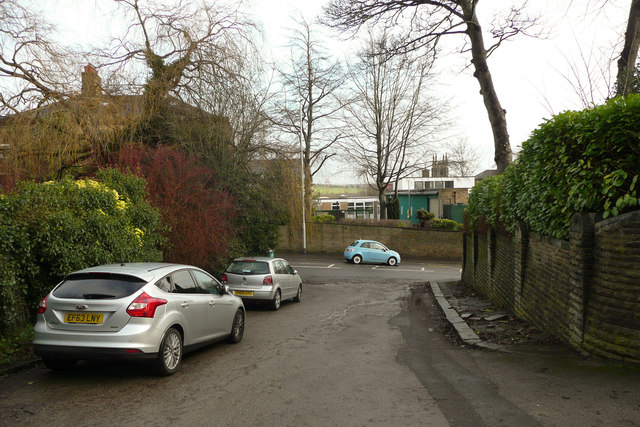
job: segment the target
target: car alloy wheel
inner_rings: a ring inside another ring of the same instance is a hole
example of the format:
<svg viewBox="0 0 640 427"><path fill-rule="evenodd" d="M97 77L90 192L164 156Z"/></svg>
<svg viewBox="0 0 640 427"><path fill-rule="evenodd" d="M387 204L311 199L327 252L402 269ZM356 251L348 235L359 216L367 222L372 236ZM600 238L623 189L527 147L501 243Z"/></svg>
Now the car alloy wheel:
<svg viewBox="0 0 640 427"><path fill-rule="evenodd" d="M395 257L390 257L387 262L389 266L395 266L397 265L397 261Z"/></svg>
<svg viewBox="0 0 640 427"><path fill-rule="evenodd" d="M228 340L232 343L238 343L242 340L244 332L245 323L245 319L244 312L240 309L238 309L235 314L232 326L231 334Z"/></svg>
<svg viewBox="0 0 640 427"><path fill-rule="evenodd" d="M271 309L275 311L276 311L280 308L281 302L281 293L279 289L278 288L275 293L273 298L271 302Z"/></svg>
<svg viewBox="0 0 640 427"><path fill-rule="evenodd" d="M360 255L357 255L353 256L352 260L354 264L360 264L362 261L362 257Z"/></svg>
<svg viewBox="0 0 640 427"><path fill-rule="evenodd" d="M179 332L174 328L170 328L165 335L161 343L157 361L156 362L156 370L160 375L167 376L173 374L179 367L182 357L183 350L182 345L182 338Z"/></svg>

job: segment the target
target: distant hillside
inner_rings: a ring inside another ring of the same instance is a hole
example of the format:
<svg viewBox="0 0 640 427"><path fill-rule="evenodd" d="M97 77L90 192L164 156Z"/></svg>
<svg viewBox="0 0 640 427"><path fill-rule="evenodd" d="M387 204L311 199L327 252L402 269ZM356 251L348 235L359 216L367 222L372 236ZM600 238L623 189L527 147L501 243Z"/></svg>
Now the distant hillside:
<svg viewBox="0 0 640 427"><path fill-rule="evenodd" d="M370 186L362 184L363 185L336 185L314 184L313 189L313 197L338 197L342 195L349 196L376 196L377 194Z"/></svg>

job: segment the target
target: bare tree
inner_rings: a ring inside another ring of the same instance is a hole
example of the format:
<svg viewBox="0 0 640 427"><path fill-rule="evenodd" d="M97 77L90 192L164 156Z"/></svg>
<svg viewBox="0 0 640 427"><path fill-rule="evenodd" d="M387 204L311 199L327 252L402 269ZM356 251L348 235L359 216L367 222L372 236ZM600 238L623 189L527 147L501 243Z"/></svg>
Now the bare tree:
<svg viewBox="0 0 640 427"><path fill-rule="evenodd" d="M71 92L69 88L73 87L71 70L79 68L73 62L76 57L71 49L66 49L53 41L52 34L55 29L33 10L27 8L19 0L0 0L0 116L17 113L32 108L67 99Z"/></svg>
<svg viewBox="0 0 640 427"><path fill-rule="evenodd" d="M448 148L448 165L452 176L458 176L463 177L474 176L479 168L479 155L475 148L471 146L466 138L457 138Z"/></svg>
<svg viewBox="0 0 640 427"><path fill-rule="evenodd" d="M222 5L180 0L172 2L133 0L115 0L131 23L124 37L114 39L114 46L101 53L102 65L116 73L138 76L142 63L150 72L136 83L142 87L142 107L144 120L141 128L144 139L151 144L157 144L167 136L167 108L172 96L178 99L197 99L200 94L194 94L194 89L201 87L203 80L213 86L223 80L242 78L237 73L245 45L251 42L252 23L237 10Z"/></svg>
<svg viewBox="0 0 640 427"><path fill-rule="evenodd" d="M401 42L389 47L396 52L421 49L435 49L441 37L447 35L465 35L470 47L461 51L471 53L471 62L474 68L474 76L478 81L493 133L496 163L500 172L504 171L512 159L512 154L507 127L505 111L500 104L487 63L487 57L506 40L520 33L527 34L536 22L536 18L525 15L526 0L520 6L511 8L501 22L495 22L492 26L491 32L496 41L491 47L485 48L482 30L476 12L478 0L331 0L330 5L324 10L331 26L345 30L353 29L357 30L363 25L368 24L396 30L406 28L400 38Z"/></svg>
<svg viewBox="0 0 640 427"><path fill-rule="evenodd" d="M571 50L578 53L580 57L576 59L565 56L569 69L567 73L558 72L571 88L580 102L583 108L589 108L604 101L615 95L613 81L614 77L611 71L611 65L615 58L615 54L612 49L604 49L600 52L592 48L588 49L588 53L582 48L576 39L576 48ZM556 114L548 104L550 114Z"/></svg>
<svg viewBox="0 0 640 427"><path fill-rule="evenodd" d="M302 18L297 22L297 27L289 43L291 58L290 63L281 67L279 71L280 81L283 87L282 95L275 103L273 117L277 127L294 142L294 147L298 146L297 142L300 134L302 135L302 153L305 176L305 191L308 207L311 200L311 187L313 178L321 169L328 160L336 155L335 148L341 137L340 130L335 127L336 121L332 119L341 108L341 103L338 97L339 90L344 81L344 72L339 61L331 58L326 52L319 40L314 36L313 26ZM293 152L300 151L294 148Z"/></svg>
<svg viewBox="0 0 640 427"><path fill-rule="evenodd" d="M277 147L269 143L269 134L273 126L267 110L272 97L270 81L265 81L265 77L268 73L264 70L261 58L257 53L248 47L242 61L238 63L234 72L242 78L221 79L215 82L204 79L193 79L190 85L189 101L218 118L224 118L227 124L226 129L231 146L227 147L213 146L200 146L195 148L201 155L212 156L226 156L225 161L230 170L236 173L247 169L249 160L264 157L277 152Z"/></svg>
<svg viewBox="0 0 640 427"><path fill-rule="evenodd" d="M440 129L441 119L446 115L445 106L428 97L426 91L429 83L431 62L424 57L407 54L385 57L387 34L376 37L370 34L369 42L359 56L359 62L350 68L350 82L353 86L354 97L345 108L345 122L349 130L345 150L350 161L362 176L366 176L370 181L370 185L377 191L381 209L381 218L386 219L386 204L385 191L389 184L413 173L423 165L429 142Z"/></svg>
<svg viewBox="0 0 640 427"><path fill-rule="evenodd" d="M632 0L626 29L624 39L624 43L622 51L617 63L618 68L617 75L617 94L623 96L629 95L631 89L634 85L634 80L636 77L635 69L640 43L640 0Z"/></svg>
<svg viewBox="0 0 640 427"><path fill-rule="evenodd" d="M12 154L12 165L36 155L35 164L22 168L37 171L36 175L43 178L91 158L100 157L119 144L142 140L150 144L166 141L174 144L198 139L238 158L247 150L236 150L235 141L248 141L250 130L249 120L266 122L266 113L252 110L261 108L260 90L254 91L255 81L249 82L246 72L255 63L246 59L255 53L252 41L254 27L241 13L225 5L204 2L137 0L114 0L119 19L127 19L130 24L125 33L113 39L111 47L84 53L97 68L90 67L94 86L91 91L92 101L79 93L80 54L53 42L54 28L19 0L0 0L0 78L0 83L0 117L13 113L11 126L2 128L1 138L9 134L23 152ZM198 125L208 120L210 125L200 126L198 138L193 138L194 123L189 129L181 118L185 112L193 116L199 114ZM237 125L241 117L226 115L233 110L245 114L244 129ZM217 94L217 106L225 105L227 110L218 109L210 102L213 93ZM21 114L17 113L39 106L49 106ZM98 73L109 83L101 85ZM235 165L224 158L220 164ZM174 138L178 133L185 137L179 141ZM216 150L209 146L209 154ZM38 116L37 124L31 120Z"/></svg>

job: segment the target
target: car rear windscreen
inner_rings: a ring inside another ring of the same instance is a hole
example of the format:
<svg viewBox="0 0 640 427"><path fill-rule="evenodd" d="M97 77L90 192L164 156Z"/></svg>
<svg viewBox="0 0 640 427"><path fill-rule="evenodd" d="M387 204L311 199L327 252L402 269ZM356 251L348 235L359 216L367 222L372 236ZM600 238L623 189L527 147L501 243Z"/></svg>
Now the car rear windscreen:
<svg viewBox="0 0 640 427"><path fill-rule="evenodd" d="M227 268L226 272L236 274L254 275L263 274L269 274L269 267L267 262L257 261L235 261Z"/></svg>
<svg viewBox="0 0 640 427"><path fill-rule="evenodd" d="M139 278L127 275L104 273L81 273L79 274L69 275L61 285L53 291L53 296L60 298L87 299L115 299L127 297L137 291L144 286L146 282Z"/></svg>

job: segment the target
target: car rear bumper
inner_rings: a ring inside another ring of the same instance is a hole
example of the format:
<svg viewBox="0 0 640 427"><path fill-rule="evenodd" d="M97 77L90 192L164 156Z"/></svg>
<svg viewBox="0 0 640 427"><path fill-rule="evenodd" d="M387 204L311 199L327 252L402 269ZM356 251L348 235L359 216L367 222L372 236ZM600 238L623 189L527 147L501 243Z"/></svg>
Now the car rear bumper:
<svg viewBox="0 0 640 427"><path fill-rule="evenodd" d="M134 348L125 349L115 348L85 347L34 344L33 349L34 353L38 356L47 358L89 360L142 360L157 358L157 353L146 353Z"/></svg>
<svg viewBox="0 0 640 427"><path fill-rule="evenodd" d="M270 289L266 290L260 289L249 289L241 287L235 288L230 286L230 289L234 295L239 297L243 300L272 300L275 294L276 289ZM252 292L252 295L244 295L236 294L235 291L244 292Z"/></svg>
<svg viewBox="0 0 640 427"><path fill-rule="evenodd" d="M149 354L156 355L164 332L149 323L130 323L117 332L106 332L72 331L51 328L45 321L38 320L34 329L34 351L49 352L61 352L91 355L106 354L108 358L115 354L121 354L125 357L129 355L134 358L141 354Z"/></svg>

